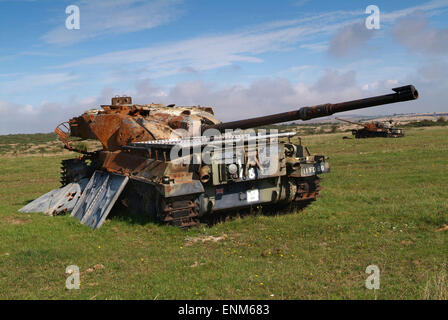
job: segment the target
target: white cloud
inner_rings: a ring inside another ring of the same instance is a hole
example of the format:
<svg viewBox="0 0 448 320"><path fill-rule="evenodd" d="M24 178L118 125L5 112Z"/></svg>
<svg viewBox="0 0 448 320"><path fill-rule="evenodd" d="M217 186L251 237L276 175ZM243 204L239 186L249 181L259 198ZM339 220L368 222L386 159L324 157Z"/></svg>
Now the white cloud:
<svg viewBox="0 0 448 320"><path fill-rule="evenodd" d="M169 88L162 87L147 80L139 82L134 89L125 91L113 89L109 87L104 89L98 97L88 97L81 100L73 98L67 103L43 102L36 106L17 104L0 101L0 134L12 133L51 132L56 125L91 108L97 108L101 105L110 103L110 98L118 94L132 95L134 103L144 104L153 102L158 103L182 105L213 105L218 120L228 121L294 110L301 107L325 103L334 103L372 96L392 93L391 88L413 83L420 92L420 100L352 111L351 114L386 114L416 112L446 111L446 102L448 98L448 90L446 90L446 81L437 86L424 81L416 74L406 79L392 79L360 84L356 79L356 71L342 72L328 68L315 83L293 82L284 78L267 78L254 81L246 85L234 85L220 86L202 81L192 81L179 83L173 87Z"/></svg>
<svg viewBox="0 0 448 320"><path fill-rule="evenodd" d="M198 72L214 69L242 62L259 63L263 61L258 55L268 52L291 49L301 42L306 42L302 47L317 50L321 50L324 44L320 43L308 44L309 39L320 34L328 34L348 23L345 19L359 13L349 12L343 13L338 11L298 20L282 21L269 23L252 28L228 34L202 36L185 40L132 50L117 51L87 58L69 63L58 67L63 68L75 67L88 65L127 66L131 69L143 69L147 71L140 74L140 78L156 78L185 72L186 70Z"/></svg>
<svg viewBox="0 0 448 320"><path fill-rule="evenodd" d="M393 88L399 86L399 81L396 79L388 79L390 80L380 81L376 81L362 85L362 89L366 91L373 90L384 89L384 90Z"/></svg>
<svg viewBox="0 0 448 320"><path fill-rule="evenodd" d="M7 93L24 92L28 92L35 89L46 87L50 87L54 89L61 85L68 84L72 83L78 79L78 76L70 73L64 72L57 73L36 74L30 75L19 75L13 80L9 79L5 79L2 83L0 90L0 92Z"/></svg>
<svg viewBox="0 0 448 320"><path fill-rule="evenodd" d="M392 93L391 88L408 84L402 81L394 80L387 80L365 86L357 83L355 71L340 72L332 69L327 69L316 82L310 84L303 82L293 82L284 78L267 78L254 81L246 85L217 86L203 81L193 81L180 83L170 89L162 89L151 82L147 81L140 82L136 89L126 94L133 96L135 103L146 103L160 101L166 104L176 103L178 105L212 105L214 109L218 119L225 121L235 120L293 110L303 106L346 101L371 96ZM418 106L413 102L379 107L351 112L358 114L377 114L407 112L407 110L418 110Z"/></svg>
<svg viewBox="0 0 448 320"><path fill-rule="evenodd" d="M308 16L302 19L270 22L247 29L227 34L201 36L179 41L137 49L117 51L90 57L68 63L57 68L65 68L95 65L93 66L125 67L129 70L139 71L138 79L151 78L156 78L188 72L199 72L218 68L242 62L258 63L263 62L259 55L268 52L287 50L299 47L316 51L316 52L324 50L328 44L321 41L315 41L317 37L336 33L330 44L330 51L339 56L344 56L350 48L362 45L372 36L367 29L362 27L360 21L364 22L365 12L361 11L337 11ZM387 21L391 22L416 8L428 10L434 10L448 6L448 1L437 1L423 5L384 14Z"/></svg>
<svg viewBox="0 0 448 320"><path fill-rule="evenodd" d="M375 30L370 30L366 28L363 21L362 21L344 27L335 34L330 41L329 52L333 55L337 57L342 57L346 56L350 53L355 49L365 44L374 34Z"/></svg>
<svg viewBox="0 0 448 320"><path fill-rule="evenodd" d="M440 29L430 28L428 25L428 21L424 12L420 10L412 13L398 20L393 30L396 41L400 43L412 51L426 53L433 55L444 55L448 54L448 29Z"/></svg>
<svg viewBox="0 0 448 320"><path fill-rule="evenodd" d="M430 1L421 5L419 5L387 13L381 13L381 21L386 23L395 21L396 19L404 17L416 11L423 11L427 12L427 14L431 15L435 15L440 13L439 9L448 7L448 0L433 0L435 1Z"/></svg>
<svg viewBox="0 0 448 320"><path fill-rule="evenodd" d="M440 14L442 10L448 6L448 0L437 0L428 2L424 4L390 12L381 12L380 16L381 20L381 29L391 25L398 19L398 23L393 27L398 41L412 46L416 43L420 41L423 35L414 37L412 30L422 29L422 23L418 21L413 21L413 17L408 17L417 11L427 15L433 15ZM354 53L358 49L365 45L374 35L381 35L381 30L370 30L365 27L365 15L362 19L346 25L341 28L332 36L328 50L331 55L340 58L348 56ZM448 43L441 32L435 33L427 35L433 38L437 36L442 36L441 42ZM404 39L400 39L400 33L404 34ZM435 43L430 39L425 39L425 41Z"/></svg>
<svg viewBox="0 0 448 320"><path fill-rule="evenodd" d="M69 115L75 115L72 113L83 110L81 109L63 108L62 104L48 102L44 102L38 106L34 106L22 104L17 104L0 100L0 134L23 133L50 132L60 123L67 120Z"/></svg>
<svg viewBox="0 0 448 320"><path fill-rule="evenodd" d="M317 42L315 43L309 43L301 45L300 44L300 48L302 48L310 50L314 52L323 52L327 50L329 46L328 43L324 42Z"/></svg>
<svg viewBox="0 0 448 320"><path fill-rule="evenodd" d="M83 0L77 3L80 9L80 18L81 26L79 30L67 30L64 24L46 33L42 38L48 44L69 45L86 40L108 35L112 35L138 31L153 28L168 23L177 17L181 12L179 5L182 0L155 0L151 1L143 0Z"/></svg>
<svg viewBox="0 0 448 320"><path fill-rule="evenodd" d="M327 69L315 83L295 82L282 78L266 78L242 85L231 85L221 86L204 81L182 82L171 88L162 87L151 82L139 81L135 89L128 91L116 90L108 87L97 97L89 97L82 100L73 99L68 103L44 102L31 106L0 101L0 133L50 131L59 123L88 109L110 102L110 98L116 94L132 95L137 103L161 102L182 105L213 105L219 119L225 121L291 110L306 105L349 100L379 94L389 93L392 87L413 83L421 92L419 101L368 109L364 112L373 114L447 110L444 101L448 100L446 61L432 60L424 64L413 77L408 77L402 72L393 72L402 78L394 79L395 75L388 75L386 79L359 84L356 79L357 62L345 66L344 70ZM308 17L302 20L279 21L227 34L203 36L139 49L113 52L80 60L61 66L62 70L69 67L105 65L114 70L125 70L134 80L152 79L172 74L198 72L226 66L233 66L239 62L259 63L263 61L258 55L276 50L286 50L296 46L312 50L327 44L315 39L323 34L328 35L353 25L363 13L333 12ZM37 75L16 74L16 78L7 82L2 80L1 92L26 91L37 88L42 90L46 87L52 90L79 80L77 74L62 71ZM388 23L415 11L415 7L384 14ZM447 5L447 1L436 1L417 8L428 10L435 10ZM289 72L300 72L311 67L318 72L320 68L313 66L298 66L290 68ZM423 52L437 52L438 48L429 40ZM423 24L415 30L418 34L433 30ZM418 50L408 37L403 44L413 50ZM119 0L120 4L136 4L137 0ZM6 79L10 74L0 74L0 79ZM100 1L107 8L110 2ZM358 42L363 44L365 40L361 37ZM123 74L117 73L123 79Z"/></svg>

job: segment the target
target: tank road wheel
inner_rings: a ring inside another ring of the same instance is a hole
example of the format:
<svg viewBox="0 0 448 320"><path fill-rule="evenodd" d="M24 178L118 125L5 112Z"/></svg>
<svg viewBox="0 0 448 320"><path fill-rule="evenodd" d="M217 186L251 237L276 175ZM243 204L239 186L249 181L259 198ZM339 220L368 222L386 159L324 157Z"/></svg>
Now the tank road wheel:
<svg viewBox="0 0 448 320"><path fill-rule="evenodd" d="M269 212L278 212L279 208L281 210L287 209L290 210L294 209L297 210L301 210L303 209L316 200L319 195L319 191L321 190L320 183L319 185L320 178L316 176L304 178L290 178L283 184L285 189L285 194L286 198L272 205L263 205L264 208L268 208Z"/></svg>
<svg viewBox="0 0 448 320"><path fill-rule="evenodd" d="M168 198L164 198L160 195L158 195L157 199L158 217L160 221L166 224L179 227L183 229L194 227L200 225L199 220L199 212L196 195L191 195L178 197Z"/></svg>
<svg viewBox="0 0 448 320"><path fill-rule="evenodd" d="M290 203L295 200L296 196L297 198L298 187L297 182L291 179L288 179L286 191L286 202Z"/></svg>
<svg viewBox="0 0 448 320"><path fill-rule="evenodd" d="M266 208L269 212L276 212L279 210L291 210L293 207L294 201L296 197L297 193L297 185L295 180L290 178L284 177L281 178L283 179L282 185L284 189L284 191L280 191L285 193L285 199L281 200L280 199L277 203L269 204L264 204L262 208Z"/></svg>
<svg viewBox="0 0 448 320"><path fill-rule="evenodd" d="M132 181L126 188L121 198L121 204L134 215L138 217L146 217L153 221L186 229L195 226L199 226L199 213L197 201L198 196L193 195L169 198L165 198L151 185L137 181Z"/></svg>

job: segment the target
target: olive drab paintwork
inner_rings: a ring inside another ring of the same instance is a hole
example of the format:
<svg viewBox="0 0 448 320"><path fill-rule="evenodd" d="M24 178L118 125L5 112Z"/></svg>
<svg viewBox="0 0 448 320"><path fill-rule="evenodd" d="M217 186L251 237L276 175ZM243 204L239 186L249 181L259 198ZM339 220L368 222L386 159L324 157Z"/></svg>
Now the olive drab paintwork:
<svg viewBox="0 0 448 320"><path fill-rule="evenodd" d="M341 112L398 102L417 99L418 93L412 85L393 89L396 93L334 104L325 104L272 115L223 123L217 120L211 107L192 106L188 107L165 106L160 104L137 105L132 103L131 97L113 97L111 105L104 105L99 109L93 109L58 126L55 130L67 149L82 154L77 158L62 161L61 184L73 188L82 181L81 196L77 195L75 206L71 204L72 216L94 229L100 227L113 207L120 205L121 209L151 216L155 220L184 228L198 225L201 216L254 206L283 205L297 204L303 206L317 199L320 190L319 175L330 171L328 158L323 155L313 155L301 142L300 137L297 143L290 142L296 132L267 132L260 129L256 131L250 128L288 121L313 119ZM73 137L99 140L103 149L92 152L77 149L72 142ZM39 211L45 199L52 199L56 193L61 197L67 196L52 191L40 198L36 204L30 203L23 212ZM50 207L52 214L59 214L58 207Z"/></svg>

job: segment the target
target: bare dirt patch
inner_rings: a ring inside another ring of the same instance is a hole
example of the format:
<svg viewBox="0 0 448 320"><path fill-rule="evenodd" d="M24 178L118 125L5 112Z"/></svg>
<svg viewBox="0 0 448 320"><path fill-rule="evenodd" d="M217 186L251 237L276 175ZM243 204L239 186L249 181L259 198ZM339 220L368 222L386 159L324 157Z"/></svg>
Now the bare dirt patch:
<svg viewBox="0 0 448 320"><path fill-rule="evenodd" d="M221 236L205 236L191 237L187 237L186 240L185 246L190 246L198 242L202 243L209 242L215 242L215 243L219 241L224 240L228 237L226 236L228 235L224 234Z"/></svg>
<svg viewBox="0 0 448 320"><path fill-rule="evenodd" d="M32 220L22 218L12 217L7 217L3 220L8 224L15 225L22 225L26 223L28 223Z"/></svg>
<svg viewBox="0 0 448 320"><path fill-rule="evenodd" d="M84 272L89 273L90 273L100 269L104 269L105 268L103 264L97 264L93 266L94 267L89 268ZM85 273L83 272L79 273L81 274Z"/></svg>

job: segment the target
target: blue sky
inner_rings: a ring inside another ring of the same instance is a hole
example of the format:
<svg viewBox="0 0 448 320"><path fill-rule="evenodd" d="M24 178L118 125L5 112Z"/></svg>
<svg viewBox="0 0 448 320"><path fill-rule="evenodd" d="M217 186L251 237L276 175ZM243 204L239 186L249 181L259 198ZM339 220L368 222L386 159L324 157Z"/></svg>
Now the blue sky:
<svg viewBox="0 0 448 320"><path fill-rule="evenodd" d="M59 123L88 109L109 103L111 97L117 94L131 95L136 103L160 102L181 105L213 105L219 119L227 120L291 110L300 106L347 100L390 92L393 87L412 83L420 90L420 101L364 110L365 114L447 111L448 85L448 1L317 1L295 0L274 1L246 0L242 1L130 0L0 0L0 109L0 134L22 132L49 132ZM365 27L366 7L372 4L380 8L380 30L369 30ZM66 9L71 4L80 8L80 30L65 29Z"/></svg>

